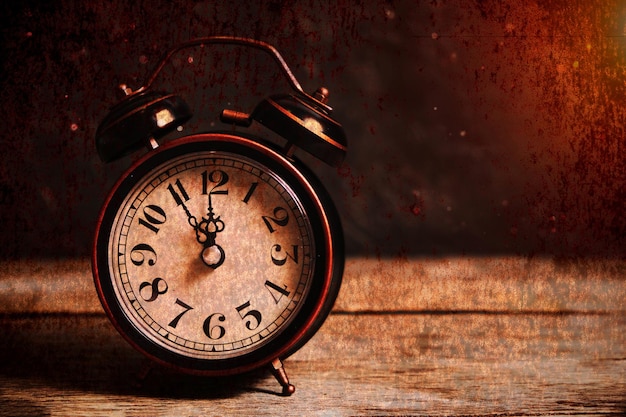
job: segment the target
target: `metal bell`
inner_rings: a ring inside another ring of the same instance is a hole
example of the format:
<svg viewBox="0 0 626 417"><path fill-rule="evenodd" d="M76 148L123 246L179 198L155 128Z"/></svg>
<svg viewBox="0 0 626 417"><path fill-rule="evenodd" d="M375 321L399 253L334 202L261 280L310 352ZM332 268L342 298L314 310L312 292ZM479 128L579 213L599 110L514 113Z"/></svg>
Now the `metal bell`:
<svg viewBox="0 0 626 417"><path fill-rule="evenodd" d="M289 94L275 95L261 101L250 115L250 119L255 120L286 139L289 143L306 151L321 160L335 167L340 166L345 157L347 146L346 136L341 125L329 116L328 106L324 106L328 93L326 89L320 89L315 95L316 100Z"/></svg>
<svg viewBox="0 0 626 417"><path fill-rule="evenodd" d="M98 127L96 134L96 148L101 159L105 162L110 162L143 147L157 144L155 140L160 138L172 131L192 117L192 113L189 107L182 98L176 95L162 92L140 91L129 95L121 102L114 106Z"/></svg>

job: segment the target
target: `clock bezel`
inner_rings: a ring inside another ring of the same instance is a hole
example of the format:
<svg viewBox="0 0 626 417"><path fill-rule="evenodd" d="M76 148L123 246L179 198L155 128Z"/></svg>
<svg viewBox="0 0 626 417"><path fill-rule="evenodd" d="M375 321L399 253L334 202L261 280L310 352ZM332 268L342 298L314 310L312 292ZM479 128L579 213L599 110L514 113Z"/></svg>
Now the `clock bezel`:
<svg viewBox="0 0 626 417"><path fill-rule="evenodd" d="M92 255L93 276L98 295L107 315L120 334L136 349L157 363L189 373L218 376L242 373L265 365L277 358L284 359L299 349L315 334L330 312L339 291L343 270L344 251L342 230L336 210L327 192L313 173L297 160L291 160L280 154L277 147L269 143L262 143L261 139L239 133L204 133L187 136L170 142L145 155L133 164L116 183L110 192L100 213L97 224ZM290 186L304 207L313 233L316 257L311 287L304 303L290 324L269 342L248 353L224 359L202 359L181 355L154 343L137 329L127 317L121 304L116 297L109 271L109 255L108 246L113 223L120 206L128 192L154 168L178 156L207 151L220 151L234 153L256 161L266 167Z"/></svg>

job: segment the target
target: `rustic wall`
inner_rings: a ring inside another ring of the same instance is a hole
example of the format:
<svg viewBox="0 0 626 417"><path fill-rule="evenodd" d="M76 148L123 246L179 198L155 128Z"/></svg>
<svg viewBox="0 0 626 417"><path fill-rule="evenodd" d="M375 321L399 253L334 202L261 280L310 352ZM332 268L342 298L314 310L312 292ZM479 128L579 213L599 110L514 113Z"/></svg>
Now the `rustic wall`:
<svg viewBox="0 0 626 417"><path fill-rule="evenodd" d="M277 46L307 91L324 84L330 89L336 118L343 123L349 139L349 156L344 166L336 170L312 163L327 184L342 214L349 253L373 256L445 255L451 253L512 253L568 256L601 255L624 257L626 166L624 155L626 72L626 6L620 0L530 1L400 1L330 2L314 1L293 2L203 1L129 0L96 1L60 0L48 1L2 2L0 106L2 113L0 185L0 258L87 256L98 210L109 188L130 162L130 157L105 166L97 159L93 138L99 121L120 97L115 87L123 82L138 88L165 49L193 37L218 34L256 37ZM285 89L268 58L233 49L218 49L212 54L202 49L178 55L160 82L161 86L180 92L191 104L197 114L184 133L211 128L219 109L233 104L247 111L266 94Z"/></svg>

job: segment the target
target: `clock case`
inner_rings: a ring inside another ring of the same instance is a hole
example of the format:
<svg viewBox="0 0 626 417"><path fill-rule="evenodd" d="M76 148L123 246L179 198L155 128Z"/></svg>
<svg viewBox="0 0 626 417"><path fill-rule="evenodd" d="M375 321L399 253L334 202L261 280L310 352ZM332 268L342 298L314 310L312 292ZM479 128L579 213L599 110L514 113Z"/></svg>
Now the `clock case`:
<svg viewBox="0 0 626 417"><path fill-rule="evenodd" d="M344 244L340 220L330 197L314 174L303 164L295 159L290 160L281 155L279 148L250 135L226 133L207 133L188 136L170 142L149 153L133 165L114 187L105 204L98 223L93 260L95 285L101 301L109 318L121 334L137 349L156 362L184 372L213 376L238 374L270 364L276 359L285 359L299 349L317 332L332 309L340 287L344 264ZM115 216L128 192L152 169L176 157L204 151L228 152L248 157L262 164L282 179L300 199L310 222L316 249L315 269L310 290L304 303L292 322L277 336L257 350L239 357L216 360L209 360L186 357L169 351L145 338L126 318L126 314L116 299L109 270L109 235Z"/></svg>
<svg viewBox="0 0 626 417"><path fill-rule="evenodd" d="M328 90L321 88L312 95L305 94L280 55L271 45L247 38L211 37L196 39L180 45L167 53L145 85L136 91L121 86L127 97L111 109L96 131L96 147L102 160L108 162L147 146L151 151L135 162L117 182L108 196L99 216L92 255L92 265L95 285L101 302L110 320L125 339L138 350L155 362L183 372L211 376L235 375L267 365L283 387L282 395L291 395L296 389L290 382L281 362L300 348L319 330L332 308L340 288L344 264L344 240L339 216L329 195L322 184L308 167L293 155L298 147L331 165L340 166L348 148L343 128L330 115L332 109L327 105ZM185 357L158 346L143 336L126 317L114 294L108 263L109 232L120 205L127 193L153 168L173 158L198 151L216 151L232 153L250 158L264 165L287 183L299 197L309 217L316 244L316 265L311 288L303 305L292 322L273 339L252 352L238 357L212 360ZM194 134L173 140L161 146L157 141L192 118L188 105L177 95L151 91L150 86L165 63L175 52L184 48L213 43L227 43L253 47L266 51L274 57L296 93L276 95L263 100L251 114L225 109L220 116L223 123L247 128L253 123L259 123L285 139L288 143L283 147L248 133L228 131Z"/></svg>

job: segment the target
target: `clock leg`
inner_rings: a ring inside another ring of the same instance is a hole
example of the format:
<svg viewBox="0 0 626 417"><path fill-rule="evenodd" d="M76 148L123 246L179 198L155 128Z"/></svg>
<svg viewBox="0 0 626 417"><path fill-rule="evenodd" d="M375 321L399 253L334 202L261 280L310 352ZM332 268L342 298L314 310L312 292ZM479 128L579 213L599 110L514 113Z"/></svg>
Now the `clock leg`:
<svg viewBox="0 0 626 417"><path fill-rule="evenodd" d="M153 371L154 367L152 363L148 361L146 361L142 366L142 368L137 372L133 385L136 388L143 388L143 385L146 380L152 371Z"/></svg>
<svg viewBox="0 0 626 417"><path fill-rule="evenodd" d="M295 391L295 386L290 383L282 362L279 358L277 358L271 362L271 372L281 385L283 389L282 395L287 396L292 395Z"/></svg>

